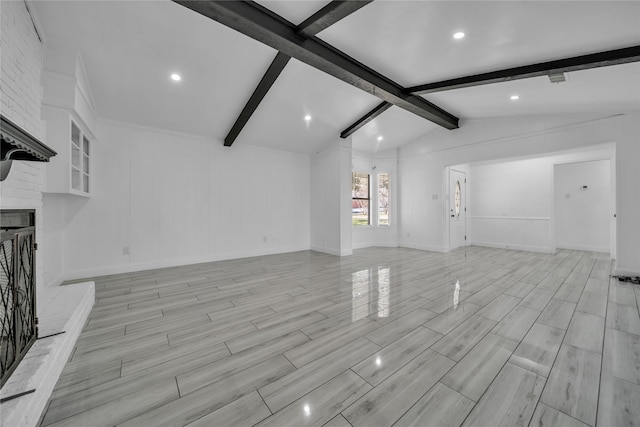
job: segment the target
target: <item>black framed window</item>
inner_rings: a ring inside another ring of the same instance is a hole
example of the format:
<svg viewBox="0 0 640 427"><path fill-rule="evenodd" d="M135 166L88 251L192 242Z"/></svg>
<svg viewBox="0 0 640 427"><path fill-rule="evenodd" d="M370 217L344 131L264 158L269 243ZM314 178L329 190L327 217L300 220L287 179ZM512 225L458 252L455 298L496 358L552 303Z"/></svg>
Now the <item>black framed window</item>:
<svg viewBox="0 0 640 427"><path fill-rule="evenodd" d="M355 226L366 225L370 225L370 175L365 173L354 173L352 175L352 224Z"/></svg>

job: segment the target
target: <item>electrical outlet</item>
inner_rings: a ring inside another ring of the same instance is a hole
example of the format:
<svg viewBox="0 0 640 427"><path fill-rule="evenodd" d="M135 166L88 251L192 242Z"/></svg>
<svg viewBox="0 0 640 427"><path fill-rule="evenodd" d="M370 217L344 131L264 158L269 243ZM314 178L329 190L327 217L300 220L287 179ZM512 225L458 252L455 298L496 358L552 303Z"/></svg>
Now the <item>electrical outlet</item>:
<svg viewBox="0 0 640 427"><path fill-rule="evenodd" d="M130 248L129 246L125 246L122 251L123 255L130 255Z"/></svg>

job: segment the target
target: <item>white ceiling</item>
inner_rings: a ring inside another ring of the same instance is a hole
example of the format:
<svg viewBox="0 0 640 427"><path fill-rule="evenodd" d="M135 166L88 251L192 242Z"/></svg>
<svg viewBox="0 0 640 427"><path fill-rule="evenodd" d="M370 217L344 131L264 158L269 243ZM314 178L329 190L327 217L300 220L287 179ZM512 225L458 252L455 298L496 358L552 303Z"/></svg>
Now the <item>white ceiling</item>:
<svg viewBox="0 0 640 427"><path fill-rule="evenodd" d="M33 1L48 44L81 49L99 117L201 135L221 141L226 135L277 51L174 3L166 1L47 1ZM393 1L377 0L320 33L318 37L406 87L444 79L640 44L640 1L470 1ZM295 60L291 60L235 142L312 154L339 138L339 133L379 103L379 99ZM428 100L463 119L520 115L623 111L640 108L640 63L569 73L566 83L552 84L544 77L489 85L425 95ZM434 124L394 106L354 134L353 149L364 152L383 151L401 146L438 127ZM297 25L329 1L262 1L258 2ZM184 79L178 84L169 80L171 72L179 72ZM454 40L451 34L461 30L468 34L463 40ZM510 94L521 95L517 103L509 100ZM307 113L313 117L308 125L303 118Z"/></svg>

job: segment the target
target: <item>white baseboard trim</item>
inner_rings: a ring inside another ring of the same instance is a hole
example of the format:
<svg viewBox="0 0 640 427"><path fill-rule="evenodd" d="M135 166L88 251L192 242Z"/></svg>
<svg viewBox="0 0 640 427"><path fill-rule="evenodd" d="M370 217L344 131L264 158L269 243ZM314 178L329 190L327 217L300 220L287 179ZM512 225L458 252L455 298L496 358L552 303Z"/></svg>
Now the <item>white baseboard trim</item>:
<svg viewBox="0 0 640 427"><path fill-rule="evenodd" d="M616 268L615 271L614 275L625 276L640 276L640 269L626 268Z"/></svg>
<svg viewBox="0 0 640 427"><path fill-rule="evenodd" d="M343 250L335 248L330 248L319 246L311 246L310 250L314 251L328 254L341 257L344 256L349 256L353 254L353 250Z"/></svg>
<svg viewBox="0 0 640 427"><path fill-rule="evenodd" d="M0 392L0 398L6 398L35 388L34 392L0 404L0 411L2 419L2 425L28 427L37 425L60 375L88 318L95 301L95 286L93 282L80 283L43 289L38 299L41 303L38 310L39 326L39 337L45 337L52 334L58 334L45 338L38 338Z"/></svg>
<svg viewBox="0 0 640 427"><path fill-rule="evenodd" d="M610 247L600 246L580 245L562 244L556 243L556 249L564 249L596 252L606 253L611 254Z"/></svg>
<svg viewBox="0 0 640 427"><path fill-rule="evenodd" d="M469 243L473 246L478 246L504 249L524 251L533 252L553 254L555 252L553 248L547 247L543 247L524 245L518 245L495 242L476 241L472 241Z"/></svg>
<svg viewBox="0 0 640 427"><path fill-rule="evenodd" d="M433 252L444 253L445 251L444 247L442 247L431 245L427 245L410 242L400 242L397 247L403 247L413 249L423 250Z"/></svg>
<svg viewBox="0 0 640 427"><path fill-rule="evenodd" d="M205 256L182 258L116 265L98 268L89 269L66 272L62 276L62 280L74 280L119 274L163 268L212 262L235 259L302 251L310 250L309 246L293 246L274 249L268 249L236 252L221 254L213 254Z"/></svg>
<svg viewBox="0 0 640 427"><path fill-rule="evenodd" d="M394 248L399 246L397 242L390 243L390 242L377 243L375 242L371 242L369 243L362 243L355 245L353 245L353 249L362 249L372 247L387 247Z"/></svg>

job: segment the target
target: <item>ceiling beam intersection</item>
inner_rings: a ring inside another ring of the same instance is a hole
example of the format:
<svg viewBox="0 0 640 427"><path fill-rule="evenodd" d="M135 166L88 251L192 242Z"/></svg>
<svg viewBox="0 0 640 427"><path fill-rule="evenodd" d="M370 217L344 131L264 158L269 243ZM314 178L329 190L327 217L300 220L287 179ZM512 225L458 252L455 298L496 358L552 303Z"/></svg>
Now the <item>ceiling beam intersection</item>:
<svg viewBox="0 0 640 427"><path fill-rule="evenodd" d="M234 123L231 129L224 139L224 146L231 146L234 142L257 108L288 63L291 57L279 51L261 79L259 83ZM334 0L319 10L299 25L296 29L297 34L303 37L307 38L311 37L373 1L374 0L360 1L340 1Z"/></svg>
<svg viewBox="0 0 640 427"><path fill-rule="evenodd" d="M430 83L407 88L407 91L417 95L421 95L450 90L523 79L584 70L595 68L618 65L640 61L640 45L567 58L505 69ZM361 117L341 133L341 138L346 138L361 128L391 106L389 103L383 103ZM387 108L382 109L383 105Z"/></svg>
<svg viewBox="0 0 640 427"><path fill-rule="evenodd" d="M458 128L458 118L418 96L411 94L404 88L391 80L360 63L342 52L314 37L306 38L300 35L297 27L253 2L237 1L215 1L173 0L177 3L272 47L283 54L297 59L367 92L448 129Z"/></svg>

